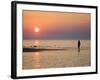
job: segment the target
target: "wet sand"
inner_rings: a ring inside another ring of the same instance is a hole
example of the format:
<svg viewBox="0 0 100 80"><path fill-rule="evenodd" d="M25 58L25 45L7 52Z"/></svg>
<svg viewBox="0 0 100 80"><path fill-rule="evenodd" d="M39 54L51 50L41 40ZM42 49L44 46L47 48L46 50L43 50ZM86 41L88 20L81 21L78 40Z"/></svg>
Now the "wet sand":
<svg viewBox="0 0 100 80"><path fill-rule="evenodd" d="M87 47L87 49L80 49L80 53L78 50L79 49L72 49L60 51L45 51L37 52L39 51L35 52L29 52L31 53L27 52L23 52L23 69L34 69L49 68L54 68L69 67L75 67L86 66L90 66L91 62L90 64L90 51Z"/></svg>

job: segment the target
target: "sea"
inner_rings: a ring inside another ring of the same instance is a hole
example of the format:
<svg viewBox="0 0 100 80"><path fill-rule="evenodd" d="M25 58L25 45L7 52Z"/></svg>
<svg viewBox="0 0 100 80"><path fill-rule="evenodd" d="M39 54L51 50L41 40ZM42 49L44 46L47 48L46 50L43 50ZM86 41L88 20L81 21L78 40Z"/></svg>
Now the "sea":
<svg viewBox="0 0 100 80"><path fill-rule="evenodd" d="M35 47L37 49L65 49L63 50L53 50L47 51L49 50L30 52L23 52L22 55L22 68L25 69L35 69L50 68L56 68L71 67L81 67L90 66L91 64L91 40L80 40L81 43L80 48L80 49L77 48L78 44L77 42L79 41L75 40L23 40L23 48L33 48Z"/></svg>

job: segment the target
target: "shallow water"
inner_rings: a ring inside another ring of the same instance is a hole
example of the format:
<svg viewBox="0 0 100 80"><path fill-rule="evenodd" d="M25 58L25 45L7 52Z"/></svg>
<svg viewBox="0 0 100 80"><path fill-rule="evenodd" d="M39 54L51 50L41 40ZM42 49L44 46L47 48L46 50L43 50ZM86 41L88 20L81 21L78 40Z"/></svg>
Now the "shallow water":
<svg viewBox="0 0 100 80"><path fill-rule="evenodd" d="M91 56L90 47L90 40L81 40L81 45L80 52L77 48L77 41L75 40L24 40L23 45L25 47L34 47L34 45L38 47L36 48L50 48L48 49L55 48L63 48L67 50L52 51L48 51L32 52L23 52L22 56L23 58L22 63L23 63L22 65L23 69L34 69L39 68L37 69L44 68L52 68L67 67L76 67L85 66L89 66L91 65L90 61L91 63L90 59L91 61L90 56Z"/></svg>

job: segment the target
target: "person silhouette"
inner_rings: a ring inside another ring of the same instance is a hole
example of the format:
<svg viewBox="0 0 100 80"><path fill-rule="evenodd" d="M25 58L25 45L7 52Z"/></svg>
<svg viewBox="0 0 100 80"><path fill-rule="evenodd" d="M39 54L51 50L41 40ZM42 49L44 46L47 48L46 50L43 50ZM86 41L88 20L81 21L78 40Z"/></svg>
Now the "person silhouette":
<svg viewBox="0 0 100 80"><path fill-rule="evenodd" d="M78 40L78 52L80 52L80 48L81 44L80 40Z"/></svg>

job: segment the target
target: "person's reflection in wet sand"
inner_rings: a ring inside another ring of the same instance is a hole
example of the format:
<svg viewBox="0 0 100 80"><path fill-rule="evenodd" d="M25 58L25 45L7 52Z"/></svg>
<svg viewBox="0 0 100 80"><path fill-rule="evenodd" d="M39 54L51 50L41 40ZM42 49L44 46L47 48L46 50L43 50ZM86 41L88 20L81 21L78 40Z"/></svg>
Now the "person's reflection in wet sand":
<svg viewBox="0 0 100 80"><path fill-rule="evenodd" d="M78 52L80 52L80 48L78 48Z"/></svg>
<svg viewBox="0 0 100 80"><path fill-rule="evenodd" d="M80 52L80 48L81 44L80 40L78 40L78 52Z"/></svg>

